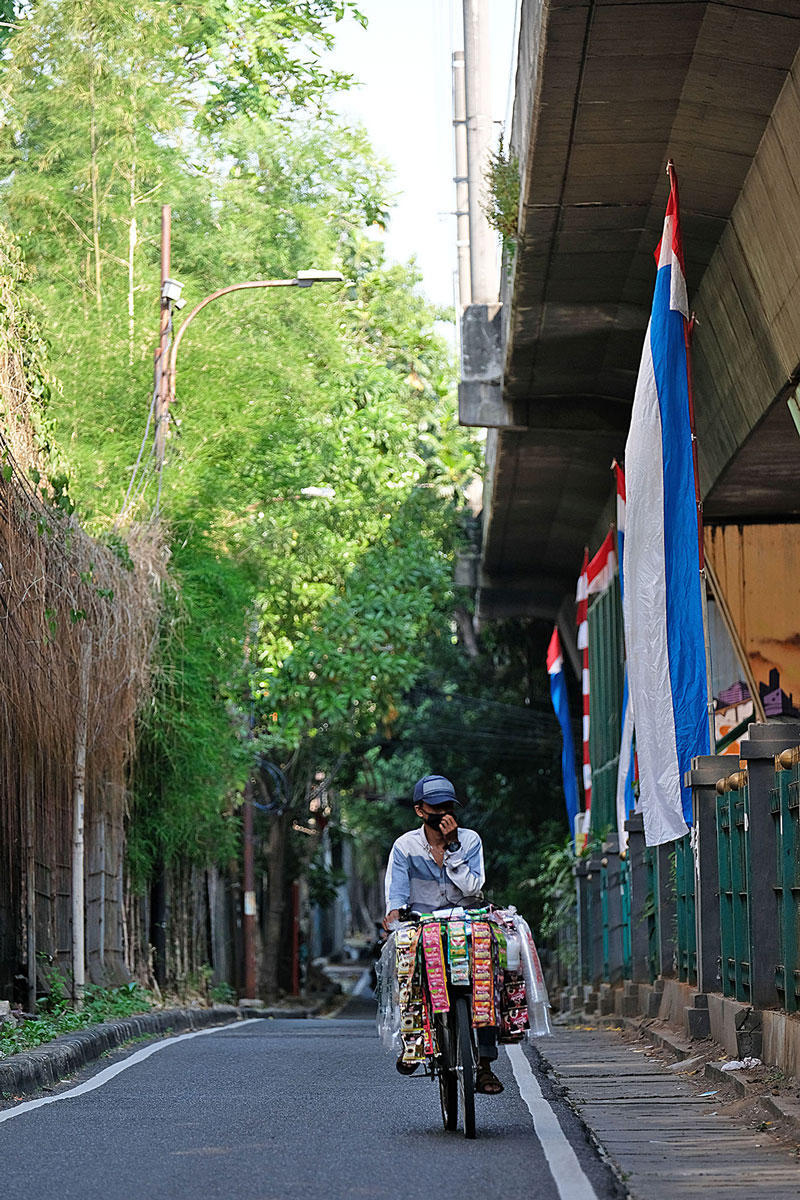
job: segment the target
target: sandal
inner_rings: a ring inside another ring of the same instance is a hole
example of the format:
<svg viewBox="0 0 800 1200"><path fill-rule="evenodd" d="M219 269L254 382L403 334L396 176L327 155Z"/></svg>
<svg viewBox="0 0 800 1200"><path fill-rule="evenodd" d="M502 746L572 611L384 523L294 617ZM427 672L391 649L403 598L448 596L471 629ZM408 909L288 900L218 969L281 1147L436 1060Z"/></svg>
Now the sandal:
<svg viewBox="0 0 800 1200"><path fill-rule="evenodd" d="M479 1094L492 1095L499 1094L504 1091L504 1086L497 1076L488 1068L480 1068L477 1073L476 1084L476 1090Z"/></svg>

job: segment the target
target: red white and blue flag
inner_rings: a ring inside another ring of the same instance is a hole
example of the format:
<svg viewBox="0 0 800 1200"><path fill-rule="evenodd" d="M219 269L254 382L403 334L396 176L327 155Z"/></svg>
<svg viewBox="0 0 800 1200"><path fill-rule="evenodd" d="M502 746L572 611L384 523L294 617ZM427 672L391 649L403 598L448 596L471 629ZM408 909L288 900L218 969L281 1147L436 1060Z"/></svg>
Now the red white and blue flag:
<svg viewBox="0 0 800 1200"><path fill-rule="evenodd" d="M612 583L617 570L617 558L615 542L612 531L610 529L599 549L587 565L587 595L598 594L606 590Z"/></svg>
<svg viewBox="0 0 800 1200"><path fill-rule="evenodd" d="M589 741L590 717L590 690L588 636L588 548L586 548L577 587L576 596L577 647L582 656L581 663L583 772L584 807L587 822L584 832L588 833L588 823L591 806L591 794L592 786Z"/></svg>
<svg viewBox="0 0 800 1200"><path fill-rule="evenodd" d="M627 660L624 666L624 672L620 750L617 775L616 794L616 810L619 845L622 850L627 846L628 838L624 823L635 808L635 797L633 789L635 771L633 706L630 701ZM616 490L616 511L617 553L619 564L619 579L621 597L624 603L624 576L623 563L626 517L626 500L625 477L622 467L614 460L612 467L615 474Z"/></svg>
<svg viewBox="0 0 800 1200"><path fill-rule="evenodd" d="M566 683L563 668L563 657L557 628L554 628L547 654L547 669L550 680L551 697L554 710L562 731L562 770L563 788L570 830L574 837L576 831L575 820L579 812L579 802L574 749Z"/></svg>
<svg viewBox="0 0 800 1200"><path fill-rule="evenodd" d="M671 171L671 191L656 259L658 266L650 321L644 344L625 455L627 503L624 542L624 615L630 694L635 715L641 803L646 843L654 846L686 835L691 819L691 791L682 783L694 755L708 754L707 683L698 546L698 519L693 462L686 335L688 308L676 178Z"/></svg>

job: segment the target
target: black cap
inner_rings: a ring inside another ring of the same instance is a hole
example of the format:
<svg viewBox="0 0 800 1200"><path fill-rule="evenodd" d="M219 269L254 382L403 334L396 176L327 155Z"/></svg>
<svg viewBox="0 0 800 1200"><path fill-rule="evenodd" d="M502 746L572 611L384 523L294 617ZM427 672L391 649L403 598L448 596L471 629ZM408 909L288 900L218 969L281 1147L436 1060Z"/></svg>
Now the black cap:
<svg viewBox="0 0 800 1200"><path fill-rule="evenodd" d="M413 800L414 805L425 803L431 806L435 806L447 803L461 804L457 799L454 786L448 779L440 775L427 775L418 781L414 787Z"/></svg>

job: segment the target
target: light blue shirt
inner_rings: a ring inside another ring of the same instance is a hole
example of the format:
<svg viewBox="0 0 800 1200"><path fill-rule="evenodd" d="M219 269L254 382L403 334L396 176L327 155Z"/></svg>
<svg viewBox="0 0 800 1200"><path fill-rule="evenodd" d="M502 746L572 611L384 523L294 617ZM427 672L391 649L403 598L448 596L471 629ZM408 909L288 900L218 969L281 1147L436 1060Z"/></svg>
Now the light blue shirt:
<svg viewBox="0 0 800 1200"><path fill-rule="evenodd" d="M485 881L482 841L474 830L459 828L457 835L461 849L445 852L442 867L436 863L423 825L398 837L392 848L385 876L386 912L408 906L419 912L430 912L440 908L456 905L468 906L477 899Z"/></svg>

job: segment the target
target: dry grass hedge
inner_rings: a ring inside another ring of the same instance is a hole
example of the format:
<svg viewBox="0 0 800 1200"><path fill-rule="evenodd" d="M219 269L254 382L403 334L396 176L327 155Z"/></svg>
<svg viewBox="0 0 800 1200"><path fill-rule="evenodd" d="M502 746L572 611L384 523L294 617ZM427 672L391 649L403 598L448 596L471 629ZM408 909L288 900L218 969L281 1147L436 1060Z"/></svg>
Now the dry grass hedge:
<svg viewBox="0 0 800 1200"><path fill-rule="evenodd" d="M49 932L37 914L38 943L50 940L49 955L63 950L65 916L57 916L69 854L71 794L79 688L78 669L81 641L90 630L92 643L87 761L87 826L100 809L113 825L121 830L125 801L126 767L132 752L136 712L148 693L150 661L157 625L160 587L165 575L165 551L158 527L141 525L115 534L105 543L87 535L72 510L48 435L45 410L40 398L50 384L42 367L42 345L35 319L19 298L25 271L0 228L0 658L0 878L5 874L9 887L0 886L0 990L10 969L19 970L25 887L34 887L43 900L50 891ZM27 882L21 847L34 839L37 877Z"/></svg>

